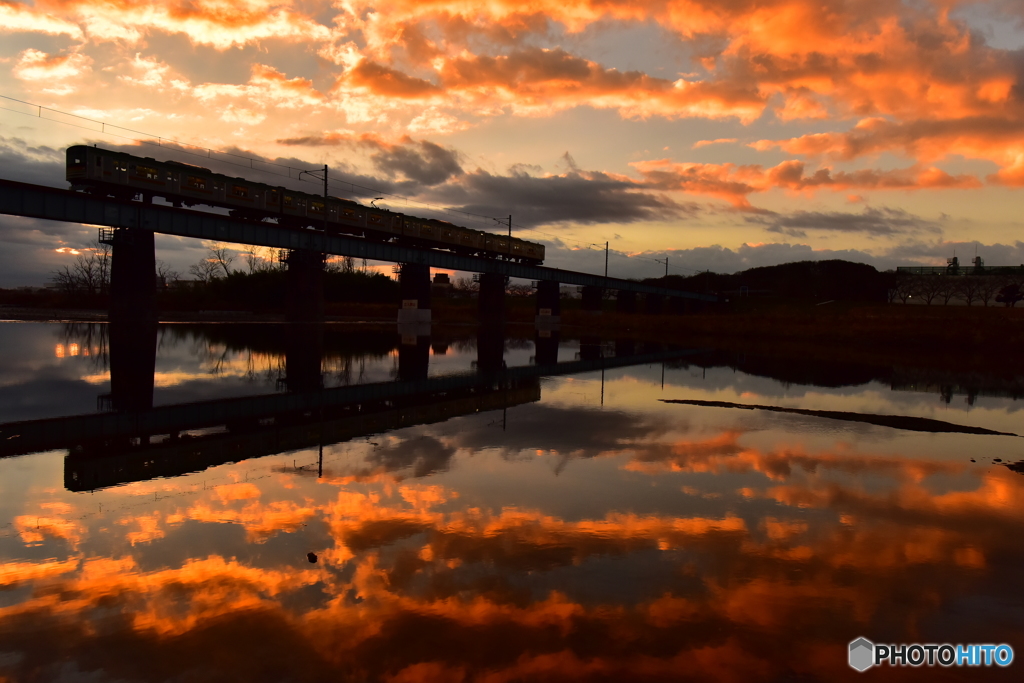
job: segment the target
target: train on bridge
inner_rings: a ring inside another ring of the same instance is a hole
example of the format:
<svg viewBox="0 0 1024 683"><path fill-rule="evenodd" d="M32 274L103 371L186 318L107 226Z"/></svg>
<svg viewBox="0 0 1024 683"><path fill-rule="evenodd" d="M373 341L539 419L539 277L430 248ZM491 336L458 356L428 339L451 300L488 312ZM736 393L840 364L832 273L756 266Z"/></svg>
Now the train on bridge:
<svg viewBox="0 0 1024 683"><path fill-rule="evenodd" d="M296 229L318 229L411 246L447 250L455 253L539 265L544 262L545 248L542 244L455 225L446 221L420 218L364 205L343 198L321 196L216 173L203 167L172 161L164 162L100 148L78 145L67 148L66 176L72 189L130 200L140 193L145 198L160 197L178 207L201 205L227 208L233 217L257 221L272 218L282 225Z"/></svg>

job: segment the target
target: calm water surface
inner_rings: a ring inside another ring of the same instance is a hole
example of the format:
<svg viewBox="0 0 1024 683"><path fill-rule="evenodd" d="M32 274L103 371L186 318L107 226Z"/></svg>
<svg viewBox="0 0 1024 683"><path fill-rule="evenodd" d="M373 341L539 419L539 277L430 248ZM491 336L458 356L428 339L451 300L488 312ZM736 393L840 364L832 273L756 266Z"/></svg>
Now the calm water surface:
<svg viewBox="0 0 1024 683"><path fill-rule="evenodd" d="M1024 658L1024 476L1006 465L1024 460L1024 440L1017 436L923 432L820 416L662 402L688 400L924 418L1000 432L1024 433L1018 379L879 367L793 363L628 343L541 335L501 338L464 331L419 338L366 329L236 325L162 326L156 331L117 332L102 325L2 323L0 332L0 423L75 417L0 429L0 681L495 681L604 680L813 681L885 679L1020 680L1021 667L851 670L846 645L860 635L881 643L1009 643ZM165 427L147 434L89 432L117 417Z"/></svg>

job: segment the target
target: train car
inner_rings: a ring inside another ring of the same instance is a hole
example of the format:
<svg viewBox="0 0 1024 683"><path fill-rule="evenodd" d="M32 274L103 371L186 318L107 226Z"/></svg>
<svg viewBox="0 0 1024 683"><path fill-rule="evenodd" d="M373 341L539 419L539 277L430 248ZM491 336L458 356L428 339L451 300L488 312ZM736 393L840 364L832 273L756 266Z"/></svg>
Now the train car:
<svg viewBox="0 0 1024 683"><path fill-rule="evenodd" d="M146 202L158 196L178 206L206 205L227 208L234 217L252 220L275 219L281 224L297 229L319 229L388 241L398 241L416 246L445 249L456 253L537 264L544 261L544 245L467 228L436 219L425 219L362 205L350 200L307 193L216 173L204 167L173 161L165 162L78 144L67 149L67 179L74 190L102 193L127 201L141 195Z"/></svg>

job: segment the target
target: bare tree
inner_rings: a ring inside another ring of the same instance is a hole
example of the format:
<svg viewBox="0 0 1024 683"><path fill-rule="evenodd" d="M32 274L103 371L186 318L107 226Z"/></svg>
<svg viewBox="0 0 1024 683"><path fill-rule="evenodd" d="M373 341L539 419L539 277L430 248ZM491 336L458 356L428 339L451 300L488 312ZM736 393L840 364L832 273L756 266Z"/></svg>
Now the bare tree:
<svg viewBox="0 0 1024 683"><path fill-rule="evenodd" d="M479 291L479 282L474 282L471 278L465 277L459 277L453 284L453 293L460 296L468 296L471 294Z"/></svg>
<svg viewBox="0 0 1024 683"><path fill-rule="evenodd" d="M161 260L156 260L156 274L158 282L164 287L168 286L172 283L180 280L181 276L180 272L176 271L168 264Z"/></svg>
<svg viewBox="0 0 1024 683"><path fill-rule="evenodd" d="M896 280L890 295L890 301L894 298L898 298L905 305L908 300L913 294L915 289L916 283L914 278L904 275L899 275Z"/></svg>
<svg viewBox="0 0 1024 683"><path fill-rule="evenodd" d="M982 302L985 307L989 306L989 303L993 300L1003 284L999 277L990 276L981 276L978 292L978 300Z"/></svg>
<svg viewBox="0 0 1024 683"><path fill-rule="evenodd" d="M225 245L219 244L214 247L210 247L209 251L210 255L208 260L212 261L222 270L225 277L229 276L231 272L229 266L233 262L235 257L231 255L229 249Z"/></svg>
<svg viewBox="0 0 1024 683"><path fill-rule="evenodd" d="M982 286L981 278L977 276L968 276L960 277L957 283L957 292L961 298L965 301L968 306L972 305L974 301L980 300L980 290Z"/></svg>
<svg viewBox="0 0 1024 683"><path fill-rule="evenodd" d="M98 243L96 247L90 248L87 253L80 253L73 264L63 266L52 274L51 281L60 289L68 293L82 293L91 295L104 294L109 290L111 253L110 246L106 244Z"/></svg>
<svg viewBox="0 0 1024 683"><path fill-rule="evenodd" d="M525 297L533 295L533 288L532 286L519 283L511 283L506 286L506 291L509 296L518 297Z"/></svg>
<svg viewBox="0 0 1024 683"><path fill-rule="evenodd" d="M938 291L938 297L943 300L943 305L948 305L951 300L959 294L959 289L961 277L955 276L947 276L940 278L944 281Z"/></svg>
<svg viewBox="0 0 1024 683"><path fill-rule="evenodd" d="M217 278L221 266L218 262L205 258L189 267L189 273L193 276L200 282L206 284Z"/></svg>
<svg viewBox="0 0 1024 683"><path fill-rule="evenodd" d="M923 275L915 279L914 294L923 299L927 305L931 305L940 295L943 290L947 287L946 276L942 275Z"/></svg>
<svg viewBox="0 0 1024 683"><path fill-rule="evenodd" d="M244 252L244 258L250 275L263 272L267 272L275 269L275 256L274 251L267 248L256 246L249 246Z"/></svg>

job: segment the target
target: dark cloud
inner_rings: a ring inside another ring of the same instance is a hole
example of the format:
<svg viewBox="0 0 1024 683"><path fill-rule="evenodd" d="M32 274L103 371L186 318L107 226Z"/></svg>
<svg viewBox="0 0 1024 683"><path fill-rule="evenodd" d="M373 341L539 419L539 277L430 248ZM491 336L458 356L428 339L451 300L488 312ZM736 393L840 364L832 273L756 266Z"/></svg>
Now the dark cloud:
<svg viewBox="0 0 1024 683"><path fill-rule="evenodd" d="M387 472L412 468L412 476L421 477L447 470L451 459L455 455L456 448L441 441L433 436L419 435L404 440L396 445L375 449L368 459L373 464L382 466Z"/></svg>
<svg viewBox="0 0 1024 683"><path fill-rule="evenodd" d="M67 187L64 150L43 146L33 146L18 138L0 137L0 178L21 182L63 188Z"/></svg>
<svg viewBox="0 0 1024 683"><path fill-rule="evenodd" d="M384 179L358 175L345 170L341 170L341 181L367 184L371 187L406 193L415 193L423 188L440 184L463 173L460 161L460 154L455 150L424 140L416 140L406 137L396 143L390 143L373 136L356 136L344 134L327 134L281 139L277 143L298 146L346 146L356 150L369 150L369 158L384 175ZM395 176L405 179L396 183ZM349 180L352 175L358 176Z"/></svg>
<svg viewBox="0 0 1024 683"><path fill-rule="evenodd" d="M428 141L410 142L406 145L387 146L371 156L378 169L391 176L399 173L409 179L428 186L437 185L463 173L458 158L457 152Z"/></svg>
<svg viewBox="0 0 1024 683"><path fill-rule="evenodd" d="M628 448L633 444L656 437L668 431L668 423L649 417L643 418L623 412L549 406L532 405L518 406L514 418L515 428L502 432L491 429L467 429L465 424L454 421L430 428L432 432L455 446L475 451L498 448L509 454L540 449L574 457L588 458Z"/></svg>
<svg viewBox="0 0 1024 683"><path fill-rule="evenodd" d="M673 219L697 213L700 205L679 203L664 195L645 191L635 183L600 172L571 172L563 175L538 177L521 174L509 176L493 175L483 169L461 176L458 183L439 188L438 200L470 212L489 215L513 213L518 224L531 225L571 222L588 224Z"/></svg>
<svg viewBox="0 0 1024 683"><path fill-rule="evenodd" d="M938 223L911 214L901 209L868 207L862 213L798 211L790 214L775 214L746 217L747 222L764 225L769 232L804 238L808 231L847 233L860 233L872 236L891 236L912 234L925 232L941 234L941 228Z"/></svg>

